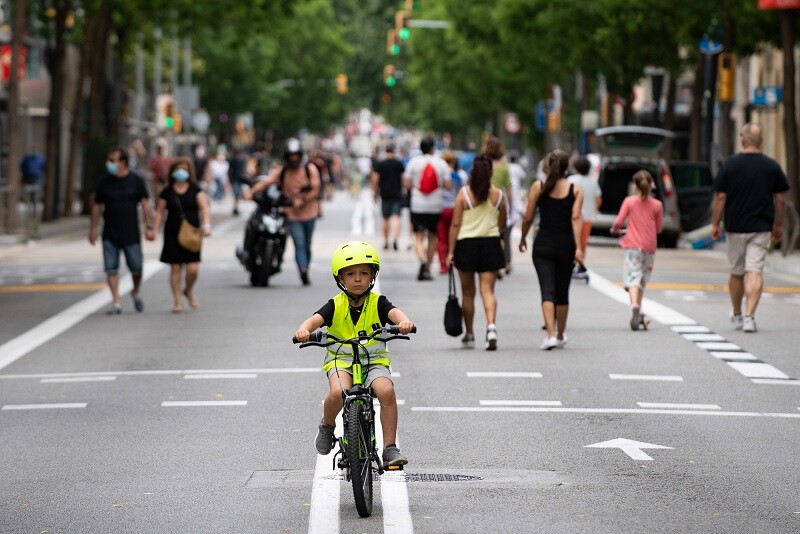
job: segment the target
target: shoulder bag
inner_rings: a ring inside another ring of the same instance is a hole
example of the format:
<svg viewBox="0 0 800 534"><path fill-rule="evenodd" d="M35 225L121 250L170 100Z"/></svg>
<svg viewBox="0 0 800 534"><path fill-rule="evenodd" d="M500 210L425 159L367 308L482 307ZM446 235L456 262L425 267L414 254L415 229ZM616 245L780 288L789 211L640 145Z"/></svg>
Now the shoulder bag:
<svg viewBox="0 0 800 534"><path fill-rule="evenodd" d="M179 196L175 192L175 196L180 210L181 220L177 239L180 246L190 252L197 253L201 252L203 234L201 229L191 224L186 218L183 210L181 201Z"/></svg>
<svg viewBox="0 0 800 534"><path fill-rule="evenodd" d="M449 292L446 304L444 316L444 325L447 335L455 337L461 335L463 331L463 319L462 310L456 292L456 285L453 265L449 269Z"/></svg>

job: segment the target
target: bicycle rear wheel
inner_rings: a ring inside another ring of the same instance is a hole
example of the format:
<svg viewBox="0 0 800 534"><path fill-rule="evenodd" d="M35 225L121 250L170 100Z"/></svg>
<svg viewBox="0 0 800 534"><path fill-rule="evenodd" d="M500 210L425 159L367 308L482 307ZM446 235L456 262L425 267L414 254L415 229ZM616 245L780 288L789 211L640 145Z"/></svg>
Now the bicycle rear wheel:
<svg viewBox="0 0 800 534"><path fill-rule="evenodd" d="M346 452L349 464L350 474L357 511L361 517L368 517L372 514L373 494L373 465L370 457L373 447L371 439L371 428L368 419L368 408L361 402L353 402L350 406L347 416L348 420L347 431L347 448Z"/></svg>

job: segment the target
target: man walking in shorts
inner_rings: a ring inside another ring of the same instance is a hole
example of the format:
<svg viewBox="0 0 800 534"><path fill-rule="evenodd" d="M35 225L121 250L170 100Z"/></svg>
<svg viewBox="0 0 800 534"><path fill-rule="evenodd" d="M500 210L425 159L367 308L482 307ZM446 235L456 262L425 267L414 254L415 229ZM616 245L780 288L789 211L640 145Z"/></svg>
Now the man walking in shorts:
<svg viewBox="0 0 800 534"><path fill-rule="evenodd" d="M382 216L382 228L384 239L383 250L388 250L391 244L394 250L398 250L398 242L401 224L400 216L402 207L402 197L404 165L394 157L394 148L391 144L385 148L386 157L375 165L372 175L372 187L380 195Z"/></svg>
<svg viewBox="0 0 800 534"><path fill-rule="evenodd" d="M410 211L411 215L411 224L415 233L416 252L420 262L418 277L420 281L433 279L429 269L437 248L437 232L438 220L442 210L442 187L451 188L450 170L444 160L434 154L435 146L435 140L431 137L425 136L420 143L421 154L414 157L409 161L404 177L406 188L411 191Z"/></svg>
<svg viewBox="0 0 800 534"><path fill-rule="evenodd" d="M740 133L742 152L731 157L724 163L715 180L713 188L715 192L712 220L712 239L719 240L722 232L720 222L724 213L724 225L727 236L730 267L729 290L732 306L730 317L735 328L748 332L756 332L755 312L763 290L763 271L766 255L771 242L778 243L782 237L782 227L786 204L785 193L789 188L786 177L777 162L761 153L763 130L759 123L746 123ZM746 304L744 316L742 308L744 298Z"/></svg>
<svg viewBox="0 0 800 534"><path fill-rule="evenodd" d="M120 252L124 253L126 262L133 279L132 295L134 306L137 312L142 312L144 308L140 293L143 268L143 257L137 207L141 204L147 230L153 230L153 221L149 199L144 180L128 168L128 152L122 147L115 147L108 152L106 164L106 175L97 186L91 208L91 217L88 240L93 246L97 241L97 225L102 212L104 221L102 237L104 264L107 280L112 296L112 306L107 311L108 316L120 314L122 310L119 292L119 276Z"/></svg>

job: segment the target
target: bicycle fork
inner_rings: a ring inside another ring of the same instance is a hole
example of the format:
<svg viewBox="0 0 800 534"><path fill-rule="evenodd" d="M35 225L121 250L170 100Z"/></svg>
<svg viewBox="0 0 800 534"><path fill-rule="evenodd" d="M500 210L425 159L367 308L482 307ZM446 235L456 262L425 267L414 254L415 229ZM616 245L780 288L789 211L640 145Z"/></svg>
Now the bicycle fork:
<svg viewBox="0 0 800 534"><path fill-rule="evenodd" d="M372 402L374 397L361 391L353 392L356 388L363 390L363 386L356 386L349 392L343 392L344 403L343 412L343 431L342 435L339 439L339 450L334 454L333 461L333 467L344 470L346 480L350 481L350 459L347 458L346 451L348 440L349 419L348 415L351 405L356 402L361 402L368 408L365 410L366 418L366 422L369 427L369 459L376 464L378 475L383 474L384 468L381 458L377 451L377 445L375 431L375 412Z"/></svg>

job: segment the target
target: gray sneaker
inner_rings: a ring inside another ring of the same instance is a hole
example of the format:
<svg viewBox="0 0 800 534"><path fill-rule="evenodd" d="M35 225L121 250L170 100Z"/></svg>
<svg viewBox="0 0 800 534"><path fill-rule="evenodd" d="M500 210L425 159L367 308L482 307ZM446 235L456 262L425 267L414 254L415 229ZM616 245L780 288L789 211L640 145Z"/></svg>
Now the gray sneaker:
<svg viewBox="0 0 800 534"><path fill-rule="evenodd" d="M750 316L745 316L743 319L743 325L742 330L745 332L752 333L757 331L756 323L754 317Z"/></svg>
<svg viewBox="0 0 800 534"><path fill-rule="evenodd" d="M393 445L390 445L385 448L382 456L383 460L384 466L401 466L407 464L408 462L407 458L402 454L397 446Z"/></svg>
<svg viewBox="0 0 800 534"><path fill-rule="evenodd" d="M638 330L641 323L640 318L640 309L637 305L631 308L631 312L630 325L631 329L635 331Z"/></svg>
<svg viewBox="0 0 800 534"><path fill-rule="evenodd" d="M730 320L736 330L743 330L744 322L743 314L735 314L732 310L730 313Z"/></svg>
<svg viewBox="0 0 800 534"><path fill-rule="evenodd" d="M330 453L336 441L334 434L335 426L330 426L323 424L319 425L318 433L315 440L315 447L319 454L326 455Z"/></svg>

